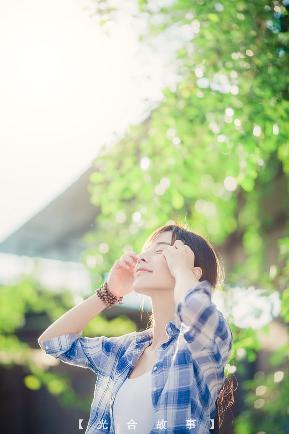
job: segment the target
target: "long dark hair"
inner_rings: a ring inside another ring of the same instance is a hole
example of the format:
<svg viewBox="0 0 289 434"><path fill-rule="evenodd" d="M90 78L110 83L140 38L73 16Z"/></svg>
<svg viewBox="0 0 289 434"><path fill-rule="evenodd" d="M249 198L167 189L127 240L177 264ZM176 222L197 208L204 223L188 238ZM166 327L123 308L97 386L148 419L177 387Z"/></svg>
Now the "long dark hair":
<svg viewBox="0 0 289 434"><path fill-rule="evenodd" d="M160 234L168 231L172 232L171 246L177 239L181 240L193 250L195 257L195 266L202 268L202 273L200 281L207 280L212 286L213 290L219 287L223 284L225 277L225 273L222 261L216 250L206 238L195 232L190 231L187 226L179 223L175 224L167 224L158 228L150 235L145 244L147 244L156 238ZM233 383L238 383L235 376L227 376L219 392L219 394L216 400L216 414L214 420L214 429L209 431L212 434L220 434L220 429L223 423L225 411L234 404L234 390L236 390ZM154 315L152 314L149 321L150 324Z"/></svg>

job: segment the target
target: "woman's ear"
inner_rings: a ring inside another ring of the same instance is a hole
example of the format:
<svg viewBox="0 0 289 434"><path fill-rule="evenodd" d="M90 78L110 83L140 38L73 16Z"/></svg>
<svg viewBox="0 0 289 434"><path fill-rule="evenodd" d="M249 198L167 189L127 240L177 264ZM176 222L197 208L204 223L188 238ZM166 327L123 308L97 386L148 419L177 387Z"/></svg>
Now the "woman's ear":
<svg viewBox="0 0 289 434"><path fill-rule="evenodd" d="M193 273L194 273L197 279L197 280L201 280L200 279L202 275L202 269L199 267L194 267L193 269Z"/></svg>

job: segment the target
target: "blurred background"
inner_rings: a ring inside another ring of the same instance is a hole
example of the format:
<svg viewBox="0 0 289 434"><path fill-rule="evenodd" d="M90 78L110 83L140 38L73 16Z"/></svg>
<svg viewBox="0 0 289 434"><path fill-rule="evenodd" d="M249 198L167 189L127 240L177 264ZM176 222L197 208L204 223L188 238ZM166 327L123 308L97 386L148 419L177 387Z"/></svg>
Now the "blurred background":
<svg viewBox="0 0 289 434"><path fill-rule="evenodd" d="M224 371L236 379L235 402L227 411L221 432L225 434L289 434L289 226L289 126L289 1L257 1L117 0L1 1L0 6L0 120L0 184L1 202L0 225L0 366L1 432L12 434L79 433L79 419L86 427L95 383L93 372L61 363L41 350L36 341L45 328L71 307L89 296L103 281L114 262L127 250L139 252L150 233L165 223L184 223L210 240L222 257L226 272L225 284L214 295L213 300L228 319L234 338L233 352ZM105 310L86 327L83 336L115 336L146 328L151 311L150 299L132 292L124 298L124 303Z"/></svg>

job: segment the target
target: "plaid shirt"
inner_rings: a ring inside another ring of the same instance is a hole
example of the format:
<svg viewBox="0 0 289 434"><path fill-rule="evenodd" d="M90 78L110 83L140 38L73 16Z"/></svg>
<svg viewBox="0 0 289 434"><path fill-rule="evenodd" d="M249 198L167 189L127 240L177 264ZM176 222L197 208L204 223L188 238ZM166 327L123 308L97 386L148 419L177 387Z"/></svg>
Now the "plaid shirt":
<svg viewBox="0 0 289 434"><path fill-rule="evenodd" d="M223 315L211 300L212 287L207 280L198 283L196 287L186 291L181 300L176 306L175 319L167 323L166 331L169 337L167 341L158 347L156 361L152 369L152 392L151 396L154 409L154 424L148 434L176 434L180 433L211 434L212 422L216 414L216 399L225 380L224 369L231 352L233 338L231 331ZM66 334L43 341L41 347L45 352L66 363L92 370L96 375L96 380L93 400L91 406L89 419L85 434L94 434L99 433L114 434L112 411L113 402L118 390L133 369L142 352L151 342L153 336L151 328L140 332L133 332L119 337L83 337L79 334Z"/></svg>

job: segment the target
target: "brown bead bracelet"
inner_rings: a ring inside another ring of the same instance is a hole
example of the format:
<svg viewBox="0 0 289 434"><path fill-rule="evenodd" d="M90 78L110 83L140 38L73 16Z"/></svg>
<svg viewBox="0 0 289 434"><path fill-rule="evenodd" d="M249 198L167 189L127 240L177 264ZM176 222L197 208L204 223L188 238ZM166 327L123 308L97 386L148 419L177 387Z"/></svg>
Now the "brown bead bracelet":
<svg viewBox="0 0 289 434"><path fill-rule="evenodd" d="M123 304L123 296L119 297L115 296L111 291L109 291L107 282L105 281L102 285L101 287L96 290L96 293L101 300L108 306L106 307L111 307L115 304L120 303L118 304Z"/></svg>

